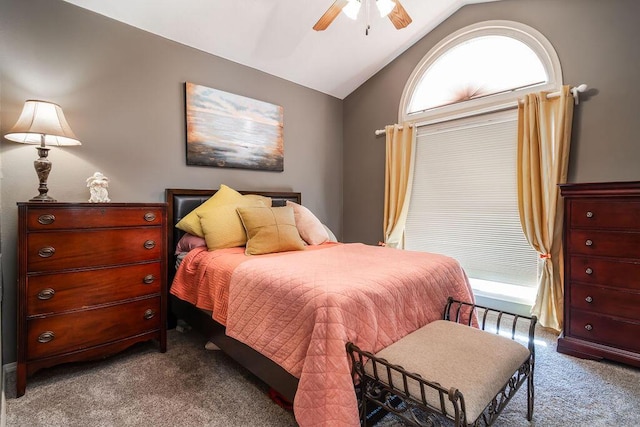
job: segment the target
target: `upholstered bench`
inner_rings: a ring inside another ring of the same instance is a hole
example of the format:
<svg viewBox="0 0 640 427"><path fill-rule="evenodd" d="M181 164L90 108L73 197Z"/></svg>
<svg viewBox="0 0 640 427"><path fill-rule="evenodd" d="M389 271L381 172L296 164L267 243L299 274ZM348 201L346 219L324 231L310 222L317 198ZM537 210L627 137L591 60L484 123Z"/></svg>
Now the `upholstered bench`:
<svg viewBox="0 0 640 427"><path fill-rule="evenodd" d="M450 298L445 309L444 319L430 323L375 354L360 349L350 342L346 346L351 358L360 406L361 423L365 424L368 401L398 415L413 425L430 425L414 409L438 413L454 421L456 426L468 426L491 425L521 385L527 380L528 397L527 420L532 418L534 393L533 380L535 354L533 341L536 317L526 317L454 300ZM393 403L399 400L402 404Z"/></svg>

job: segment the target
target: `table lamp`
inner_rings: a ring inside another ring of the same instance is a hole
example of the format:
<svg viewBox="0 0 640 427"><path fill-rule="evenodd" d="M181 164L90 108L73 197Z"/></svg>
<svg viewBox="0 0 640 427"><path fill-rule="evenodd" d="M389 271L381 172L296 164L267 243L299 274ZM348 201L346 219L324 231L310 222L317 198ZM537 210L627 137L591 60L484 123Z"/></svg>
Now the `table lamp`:
<svg viewBox="0 0 640 427"><path fill-rule="evenodd" d="M49 149L47 146L63 146L82 145L71 129L64 116L62 109L59 105L45 101L33 100L26 100L22 112L16 124L5 136L6 140L29 144L40 144L36 148L40 157L33 163L39 179L39 195L29 201L54 202L57 201L48 195L47 181L52 165L51 161L47 158Z"/></svg>

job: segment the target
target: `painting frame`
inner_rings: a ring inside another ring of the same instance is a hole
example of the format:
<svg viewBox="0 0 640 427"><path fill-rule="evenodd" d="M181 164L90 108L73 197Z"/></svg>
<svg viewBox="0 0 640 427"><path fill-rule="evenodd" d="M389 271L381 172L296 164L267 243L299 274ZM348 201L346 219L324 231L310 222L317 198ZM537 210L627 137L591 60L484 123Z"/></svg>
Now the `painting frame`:
<svg viewBox="0 0 640 427"><path fill-rule="evenodd" d="M273 104L190 82L185 82L186 150L186 165L273 171L284 172L284 116L283 107Z"/></svg>

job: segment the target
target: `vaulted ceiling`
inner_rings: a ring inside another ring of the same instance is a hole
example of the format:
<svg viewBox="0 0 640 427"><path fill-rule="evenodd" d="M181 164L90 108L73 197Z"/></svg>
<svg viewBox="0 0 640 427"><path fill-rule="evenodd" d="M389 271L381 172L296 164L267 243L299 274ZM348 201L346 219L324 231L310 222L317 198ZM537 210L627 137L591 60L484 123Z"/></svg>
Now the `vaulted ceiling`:
<svg viewBox="0 0 640 427"><path fill-rule="evenodd" d="M342 99L350 93L461 7L467 4L488 2L493 0L402 0L402 4L414 21L407 27L398 31L387 18L381 18L372 3L367 16L366 0L356 22L341 13L325 31L315 31L311 28L332 4L333 0L88 0L64 0L76 5L177 42L262 71ZM371 28L366 36L367 22Z"/></svg>

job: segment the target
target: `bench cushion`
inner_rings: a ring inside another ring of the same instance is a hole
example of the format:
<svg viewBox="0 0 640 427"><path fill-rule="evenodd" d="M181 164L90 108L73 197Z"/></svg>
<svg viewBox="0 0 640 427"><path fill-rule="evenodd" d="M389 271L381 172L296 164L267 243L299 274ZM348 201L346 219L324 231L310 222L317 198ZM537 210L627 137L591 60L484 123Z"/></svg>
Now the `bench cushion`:
<svg viewBox="0 0 640 427"><path fill-rule="evenodd" d="M457 388L464 396L468 422L474 422L490 402L503 387L514 373L531 356L528 348L508 338L450 321L437 320L417 330L377 353L376 357L385 359L390 363L402 366L406 371L418 374L429 381L438 383L446 389ZM426 387L428 403L439 409L439 395L435 390ZM420 399L421 393L417 382L409 379L408 389L415 398ZM397 389L403 389L402 377L400 373L392 371L393 386ZM388 383L386 370L382 365L378 365L378 376L382 382ZM374 377L372 362L368 362L365 368L366 373ZM453 407L447 398L447 411L453 414Z"/></svg>

